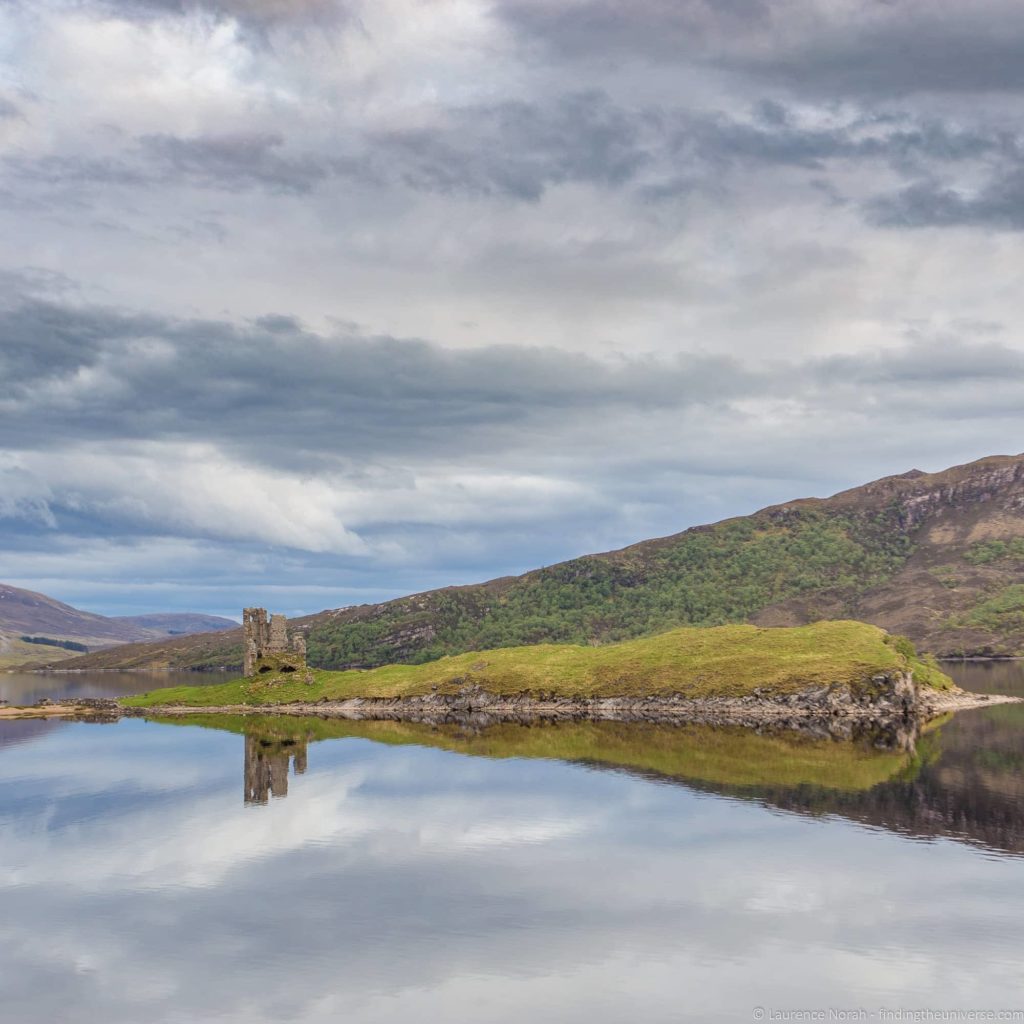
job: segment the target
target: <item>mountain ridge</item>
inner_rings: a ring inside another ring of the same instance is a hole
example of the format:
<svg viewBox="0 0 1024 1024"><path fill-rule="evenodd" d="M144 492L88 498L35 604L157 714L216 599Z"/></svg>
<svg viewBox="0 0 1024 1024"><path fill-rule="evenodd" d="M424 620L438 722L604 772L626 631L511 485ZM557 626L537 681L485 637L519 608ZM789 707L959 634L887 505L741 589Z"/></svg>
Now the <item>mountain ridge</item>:
<svg viewBox="0 0 1024 1024"><path fill-rule="evenodd" d="M23 642L23 636L41 637L57 641L72 641L89 647L104 648L119 644L153 641L163 636L229 629L236 625L233 621L222 617L195 613L155 613L132 616L109 617L82 610L41 593L0 583L0 663L9 665L40 660L41 650ZM47 651L48 656L66 660L69 652Z"/></svg>
<svg viewBox="0 0 1024 1024"><path fill-rule="evenodd" d="M395 662L418 662L469 650L545 642L603 643L654 633L682 625L712 625L746 621L765 626L798 625L823 619L856 618L910 637L921 649L942 656L1007 656L1024 654L1024 455L992 456L932 474L913 469L823 498L800 498L711 524L487 582L429 590L383 603L328 610L294 621L307 634L311 663L326 668L368 667ZM207 667L241 664L241 632L236 630L213 637L190 637L72 659L66 667Z"/></svg>

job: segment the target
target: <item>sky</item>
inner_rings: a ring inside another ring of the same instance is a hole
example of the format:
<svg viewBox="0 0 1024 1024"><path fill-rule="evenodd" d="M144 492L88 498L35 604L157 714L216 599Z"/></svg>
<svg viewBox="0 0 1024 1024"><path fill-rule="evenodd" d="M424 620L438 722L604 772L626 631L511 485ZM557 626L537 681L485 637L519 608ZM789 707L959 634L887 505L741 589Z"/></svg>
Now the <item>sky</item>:
<svg viewBox="0 0 1024 1024"><path fill-rule="evenodd" d="M106 614L186 609L235 615L248 603L296 614L504 575L915 468L928 471L1023 448L1024 342L1018 330L1024 243L1024 15L1017 0L298 0L8 0L0 6L0 578Z"/></svg>

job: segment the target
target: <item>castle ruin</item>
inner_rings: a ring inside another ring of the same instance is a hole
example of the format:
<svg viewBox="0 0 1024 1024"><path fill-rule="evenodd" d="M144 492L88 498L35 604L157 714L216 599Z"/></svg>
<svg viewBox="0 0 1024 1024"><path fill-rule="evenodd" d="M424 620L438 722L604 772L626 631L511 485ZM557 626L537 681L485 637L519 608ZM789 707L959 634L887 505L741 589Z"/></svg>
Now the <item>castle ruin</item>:
<svg viewBox="0 0 1024 1024"><path fill-rule="evenodd" d="M244 652L243 674L247 677L269 672L293 672L306 670L306 648L304 634L296 633L290 638L285 615L278 614L269 616L265 608L246 608L243 612Z"/></svg>

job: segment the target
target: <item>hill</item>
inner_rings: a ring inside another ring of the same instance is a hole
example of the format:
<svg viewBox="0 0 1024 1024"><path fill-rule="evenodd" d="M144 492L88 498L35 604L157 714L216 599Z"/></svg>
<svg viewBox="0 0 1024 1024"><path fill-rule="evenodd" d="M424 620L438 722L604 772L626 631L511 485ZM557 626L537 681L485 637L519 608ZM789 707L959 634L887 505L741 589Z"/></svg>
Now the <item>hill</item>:
<svg viewBox="0 0 1024 1024"><path fill-rule="evenodd" d="M708 626L747 621L762 625L796 625L824 619L858 619L910 637L920 649L942 656L1024 656L1024 455L992 457L934 474L910 471L823 499L802 499L611 552L586 556L524 574L470 586L446 588L382 603L322 612L293 623L306 631L311 664L329 668L368 667L395 662L421 662L466 651L539 643L610 643L686 625ZM207 666L241 664L241 631L237 630L213 637L183 638L72 659L75 667Z"/></svg>
<svg viewBox="0 0 1024 1024"><path fill-rule="evenodd" d="M215 616L190 613L174 613L119 617L107 617L78 609L40 593L0 584L0 664L8 665L67 658L76 654L74 647L107 648L113 645L152 640L167 636L229 629L237 625L231 620ZM71 644L71 649L56 644Z"/></svg>
<svg viewBox="0 0 1024 1024"><path fill-rule="evenodd" d="M918 658L910 645L870 625L846 621L777 629L740 625L705 628L683 627L653 636L602 646L547 644L471 652L417 665L391 665L369 670L298 672L271 672L218 685L163 688L118 701L123 707L156 707L181 704L188 707L263 706L294 703L313 704L357 698L435 698L482 691L494 697L519 698L529 696L531 700L660 697L689 700L757 696L763 698L793 697L822 689L847 691L855 700L887 698L902 693L900 680L910 671L918 684L938 689L952 688L952 681L934 666Z"/></svg>

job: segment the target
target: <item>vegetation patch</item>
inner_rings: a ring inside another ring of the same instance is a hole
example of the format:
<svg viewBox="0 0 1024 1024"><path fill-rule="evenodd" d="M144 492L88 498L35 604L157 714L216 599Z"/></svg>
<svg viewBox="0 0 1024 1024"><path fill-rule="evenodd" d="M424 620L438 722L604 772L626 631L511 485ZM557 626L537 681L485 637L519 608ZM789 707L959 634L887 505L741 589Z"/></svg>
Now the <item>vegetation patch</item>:
<svg viewBox="0 0 1024 1024"><path fill-rule="evenodd" d="M34 636L22 635L19 639L25 643L39 645L55 647L74 652L87 652L88 648L86 645L75 641L54 639L40 636Z"/></svg>
<svg viewBox="0 0 1024 1024"><path fill-rule="evenodd" d="M949 589L954 589L962 583L962 576L958 571L956 566L947 564L933 567L927 571L945 587Z"/></svg>
<svg viewBox="0 0 1024 1024"><path fill-rule="evenodd" d="M1014 584L1003 588L975 605L967 613L950 618L949 625L958 627L967 626L981 628L994 632L1024 629L1024 584Z"/></svg>
<svg viewBox="0 0 1024 1024"><path fill-rule="evenodd" d="M371 670L311 671L312 683L281 674L239 679L217 686L168 688L121 700L125 706L148 707L177 704L191 706L262 705L362 697L393 698L437 693L454 694L468 686L503 695L529 694L538 697L628 697L678 694L686 698L746 696L759 689L766 695L794 694L812 687L839 685L858 691L868 690L876 674L912 670L922 684L943 687L953 685L937 666L919 658L908 640L892 637L877 627L848 620L790 628L760 628L749 625L677 629L656 636L602 646L553 645L507 648L450 656L422 665L391 665Z"/></svg>
<svg viewBox="0 0 1024 1024"><path fill-rule="evenodd" d="M991 540L980 542L971 546L964 554L964 558L970 563L977 566L1006 561L1024 561L1024 537L1017 537L1009 540Z"/></svg>

